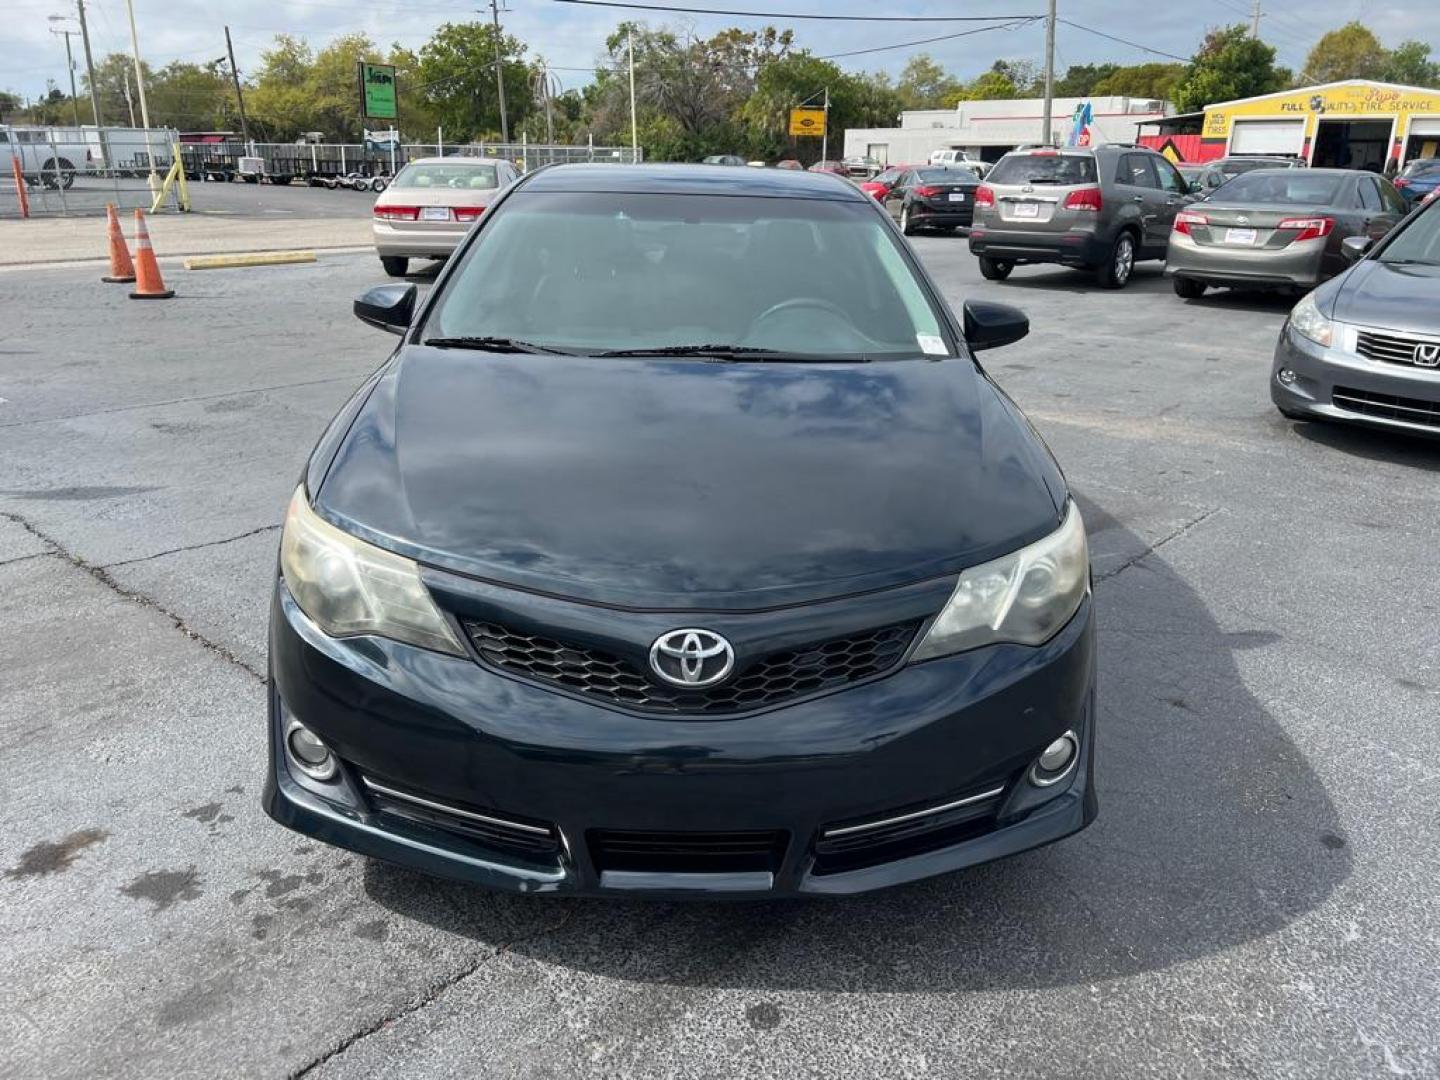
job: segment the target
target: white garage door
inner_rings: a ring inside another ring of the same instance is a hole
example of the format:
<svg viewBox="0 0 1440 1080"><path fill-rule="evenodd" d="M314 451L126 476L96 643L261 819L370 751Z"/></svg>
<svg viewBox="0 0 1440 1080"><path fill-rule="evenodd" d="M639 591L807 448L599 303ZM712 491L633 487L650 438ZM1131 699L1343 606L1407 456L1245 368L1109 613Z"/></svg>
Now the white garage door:
<svg viewBox="0 0 1440 1080"><path fill-rule="evenodd" d="M1299 155L1303 150L1304 119L1291 120L1238 120L1234 122L1229 150L1230 154L1273 155Z"/></svg>
<svg viewBox="0 0 1440 1080"><path fill-rule="evenodd" d="M1436 137L1440 135L1440 119L1416 119L1411 120L1409 127L1409 135L1416 136Z"/></svg>

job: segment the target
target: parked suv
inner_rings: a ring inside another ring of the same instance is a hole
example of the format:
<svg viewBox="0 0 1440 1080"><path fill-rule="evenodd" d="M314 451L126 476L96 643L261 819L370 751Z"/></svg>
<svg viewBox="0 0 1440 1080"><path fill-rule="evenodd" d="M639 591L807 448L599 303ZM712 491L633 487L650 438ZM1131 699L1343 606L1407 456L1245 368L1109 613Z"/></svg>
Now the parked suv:
<svg viewBox="0 0 1440 1080"><path fill-rule="evenodd" d="M981 274L989 280L1005 280L1016 264L1053 263L1091 270L1102 287L1121 288L1129 281L1136 260L1164 258L1175 214L1193 199L1191 189L1171 163L1157 152L1127 144L1108 144L1090 148L1061 149L1041 148L1009 153L996 164L976 192L970 250L978 257Z"/></svg>

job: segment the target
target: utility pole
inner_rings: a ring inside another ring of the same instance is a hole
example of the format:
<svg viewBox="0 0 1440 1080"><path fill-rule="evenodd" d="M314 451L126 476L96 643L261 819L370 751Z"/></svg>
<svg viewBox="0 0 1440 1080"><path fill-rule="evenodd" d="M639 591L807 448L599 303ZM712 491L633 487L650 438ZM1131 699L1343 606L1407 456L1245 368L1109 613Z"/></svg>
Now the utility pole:
<svg viewBox="0 0 1440 1080"><path fill-rule="evenodd" d="M130 127L133 128L136 126L134 110L134 105L130 85L128 72L122 72L123 78L124 94L128 111Z"/></svg>
<svg viewBox="0 0 1440 1080"><path fill-rule="evenodd" d="M632 140L632 164L638 163L638 130L635 87L635 75L633 41L633 30L627 26L627 38L629 69L629 87Z"/></svg>
<svg viewBox="0 0 1440 1080"><path fill-rule="evenodd" d="M1046 21L1044 83L1043 126L1041 145L1048 146L1054 141L1053 129L1053 111L1056 15L1056 0L1048 0L1048 11Z"/></svg>
<svg viewBox="0 0 1440 1080"><path fill-rule="evenodd" d="M1251 38L1259 39L1260 29L1260 23L1262 16L1261 0L1254 0L1252 12L1252 19Z"/></svg>
<svg viewBox="0 0 1440 1080"><path fill-rule="evenodd" d="M67 60L67 67L71 89L72 111L75 126L77 129L81 126L79 114L78 97L75 80L75 69L70 42L73 31L52 28L50 32L54 35L64 35Z"/></svg>
<svg viewBox="0 0 1440 1080"><path fill-rule="evenodd" d="M159 181L156 171L154 156L149 133L150 124L138 43L138 38L133 7L133 0L126 0L126 4L132 45L132 56L140 101L142 125L146 131L145 143L149 169L149 182L152 190L157 190Z"/></svg>
<svg viewBox="0 0 1440 1080"><path fill-rule="evenodd" d="M230 67L236 95L242 131L242 139L248 149L249 144L248 127L243 98L243 94L234 55L230 32L227 24L225 28L225 34Z"/></svg>
<svg viewBox="0 0 1440 1080"><path fill-rule="evenodd" d="M504 87L501 34L501 29L498 17L498 0L490 0L495 37L495 68L501 125L502 143L508 144L510 140Z"/></svg>
<svg viewBox="0 0 1440 1080"><path fill-rule="evenodd" d="M102 125L98 88L96 82L91 48L85 12L84 0L76 0L78 16L87 71L94 123L97 128Z"/></svg>
<svg viewBox="0 0 1440 1080"><path fill-rule="evenodd" d="M822 155L820 161L828 161L828 136L829 122L828 118L830 105L827 85L824 92L824 102L823 106L824 114L824 121L822 131Z"/></svg>

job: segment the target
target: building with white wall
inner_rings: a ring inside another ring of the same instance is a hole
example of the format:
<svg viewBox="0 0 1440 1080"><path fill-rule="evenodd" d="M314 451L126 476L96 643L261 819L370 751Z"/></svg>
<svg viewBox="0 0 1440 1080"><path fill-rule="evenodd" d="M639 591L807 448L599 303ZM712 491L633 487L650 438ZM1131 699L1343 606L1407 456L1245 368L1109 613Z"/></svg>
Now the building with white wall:
<svg viewBox="0 0 1440 1080"><path fill-rule="evenodd" d="M1043 98L1005 100L963 101L954 109L920 110L902 112L898 128L846 129L844 141L844 156L867 155L883 163L917 163L926 161L934 149L960 149L981 160L994 161L1017 145L1042 143ZM1069 134L1071 118L1077 106L1090 101L1096 132L1106 142L1134 142L1137 123L1159 119L1174 111L1167 101L1128 97L1097 97L1053 99L1051 141L1063 144Z"/></svg>

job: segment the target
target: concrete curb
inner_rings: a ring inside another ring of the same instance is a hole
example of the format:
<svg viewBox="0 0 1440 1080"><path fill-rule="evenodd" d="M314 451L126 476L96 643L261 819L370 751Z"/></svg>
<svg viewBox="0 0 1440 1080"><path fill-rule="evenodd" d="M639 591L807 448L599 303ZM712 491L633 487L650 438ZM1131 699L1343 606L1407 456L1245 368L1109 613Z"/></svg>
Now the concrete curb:
<svg viewBox="0 0 1440 1080"><path fill-rule="evenodd" d="M240 253L197 256L185 259L183 265L186 270L196 270L247 267L297 263L311 263L316 261L315 250L291 250L286 251Z"/></svg>

